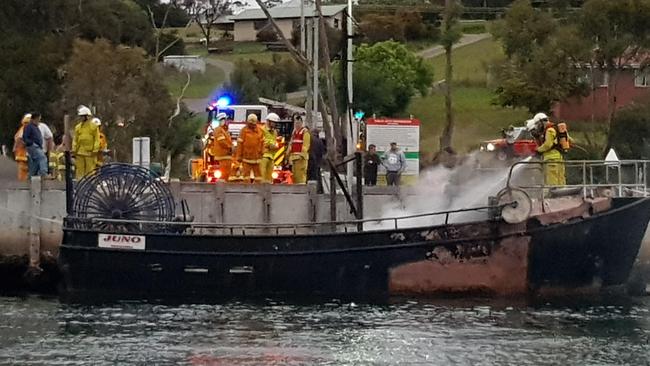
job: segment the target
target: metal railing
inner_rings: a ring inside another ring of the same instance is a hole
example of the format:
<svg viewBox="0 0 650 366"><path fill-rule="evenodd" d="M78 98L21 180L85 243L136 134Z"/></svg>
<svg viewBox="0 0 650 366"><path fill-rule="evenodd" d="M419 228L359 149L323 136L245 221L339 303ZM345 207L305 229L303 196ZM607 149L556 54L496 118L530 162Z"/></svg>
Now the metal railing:
<svg viewBox="0 0 650 366"><path fill-rule="evenodd" d="M616 161L594 160L570 160L565 162L549 161L521 161L514 164L510 167L507 180L507 188L517 188L529 192L533 191L538 192L542 200L556 189L560 188L569 189L581 189L583 197L593 197L598 195L598 190L609 189L613 196L641 196L646 197L650 195L647 173L650 166L650 160L624 160ZM542 184L517 184L513 182L520 167L537 167L543 175L544 167L548 164L564 164L567 184L562 186Z"/></svg>
<svg viewBox="0 0 650 366"><path fill-rule="evenodd" d="M225 235L292 235L314 233L332 233L363 232L363 224L379 224L387 222L391 223L390 227L383 227L379 229L400 229L400 222L419 218L444 216L444 224L448 225L452 215L469 212L477 212L485 210L500 210L509 204L493 206L484 206L395 217L355 220L282 224L247 224L165 221L122 220L118 219L68 217L64 219L64 228L72 230L111 231L134 233L155 233L162 232L169 233L216 234Z"/></svg>

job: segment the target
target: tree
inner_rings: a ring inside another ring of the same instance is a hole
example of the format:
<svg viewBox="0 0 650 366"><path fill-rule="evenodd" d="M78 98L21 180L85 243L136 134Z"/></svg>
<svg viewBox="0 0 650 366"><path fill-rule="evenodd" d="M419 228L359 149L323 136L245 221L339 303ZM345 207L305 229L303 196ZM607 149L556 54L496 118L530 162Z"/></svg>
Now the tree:
<svg viewBox="0 0 650 366"><path fill-rule="evenodd" d="M609 136L610 143L610 147L615 148L619 157L625 159L646 159L650 158L650 101L645 100L640 103L626 107L616 114Z"/></svg>
<svg viewBox="0 0 650 366"><path fill-rule="evenodd" d="M392 41L387 41L370 45L364 44L357 48L355 52L354 95L355 109L363 110L367 115L374 114L392 116L404 112L411 98L417 93L426 95L433 81L433 71L431 66L400 43Z"/></svg>
<svg viewBox="0 0 650 366"><path fill-rule="evenodd" d="M595 50L590 57L600 69L605 71L609 77L608 82L608 125L610 129L615 118L617 86L619 75L622 69L631 67L635 63L647 63L647 53L650 48L650 0L621 0L617 1L597 0L590 0L584 4L579 21L579 28L585 41Z"/></svg>
<svg viewBox="0 0 650 366"><path fill-rule="evenodd" d="M176 154L182 149L178 146L191 142L191 136L180 134L183 130L186 119L175 117L171 121L169 117L173 115L174 105L154 66L154 61L148 58L144 49L112 45L108 40L99 39L93 42L79 40L75 41L72 54L65 66L64 92L60 105L69 110L75 110L78 105L83 104L94 108L98 117L102 119L104 130L111 146L114 146L119 158L123 159L129 156L131 136L150 136L154 147L161 146L153 151L159 160L163 160L167 153Z"/></svg>
<svg viewBox="0 0 650 366"><path fill-rule="evenodd" d="M584 73L577 67L581 63L585 48L575 32L568 28L563 28L548 14L534 9L529 0L517 0L512 6L501 23L494 27L493 32L496 38L501 40L507 59L494 64L498 84L495 102L503 106L526 107L532 113L549 112L554 102L576 95L585 95L586 84L582 77Z"/></svg>
<svg viewBox="0 0 650 366"><path fill-rule="evenodd" d="M462 13L462 6L455 0L446 0L445 4L443 32L441 38L441 42L445 51L446 60L445 79L445 99L446 123L440 138L440 151L448 150L451 146L454 129L454 122L452 106L452 91L453 77L452 50L453 46L460 38L462 34L457 21Z"/></svg>
<svg viewBox="0 0 650 366"><path fill-rule="evenodd" d="M159 0L134 0L143 10L148 12L149 8L153 13L153 17L155 21L155 26L159 28L164 28L165 26L174 27L184 27L189 23L190 19L189 15L179 5L178 1L174 0L163 3Z"/></svg>
<svg viewBox="0 0 650 366"><path fill-rule="evenodd" d="M182 3L183 7L187 12L190 17L199 27L206 40L205 44L207 49L209 47L212 37L212 28L217 25L218 20L224 16L232 14L233 7L243 6L242 2L238 0L183 0Z"/></svg>

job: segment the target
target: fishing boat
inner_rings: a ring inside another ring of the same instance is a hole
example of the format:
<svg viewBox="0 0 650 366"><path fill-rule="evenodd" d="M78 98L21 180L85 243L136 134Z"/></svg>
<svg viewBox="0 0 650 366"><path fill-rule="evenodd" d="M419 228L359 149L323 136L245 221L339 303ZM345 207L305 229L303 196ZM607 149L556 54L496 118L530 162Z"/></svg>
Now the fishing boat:
<svg viewBox="0 0 650 366"><path fill-rule="evenodd" d="M313 297L361 299L383 299L393 296L430 296L456 294L500 296L523 296L549 290L574 290L622 285L628 278L650 219L650 198L643 194L615 197L597 194L606 185L582 184L572 194L550 197L547 189L538 189L539 199L509 181L505 188L485 206L399 217L285 225L222 224L194 222L182 202L182 215L177 218L174 199L167 185L145 168L121 164L107 164L77 184L70 213L64 222L64 235L60 250L59 263L63 279L62 294L69 299L117 298L126 299L176 298L198 300L239 297ZM453 220L455 216L478 213L483 219L464 222Z"/></svg>

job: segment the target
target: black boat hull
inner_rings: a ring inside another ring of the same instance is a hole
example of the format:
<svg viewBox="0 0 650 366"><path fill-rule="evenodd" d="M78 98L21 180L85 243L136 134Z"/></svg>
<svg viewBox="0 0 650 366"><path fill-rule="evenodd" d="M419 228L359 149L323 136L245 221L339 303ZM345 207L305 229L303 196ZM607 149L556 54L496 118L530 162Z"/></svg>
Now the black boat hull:
<svg viewBox="0 0 650 366"><path fill-rule="evenodd" d="M393 295L430 296L442 293L483 293L493 295L523 295L548 288L572 289L623 284L629 275L650 217L650 199L613 199L613 209L584 218L578 217L563 223L542 225L534 217L522 225L514 226L494 221L393 230L319 235L272 236L192 236L176 234L145 234L138 236L146 241L146 247L131 250L98 247L99 232L65 228L59 259L63 280L63 296L74 301L100 298L160 298L197 299L268 296L310 296L361 299L380 299Z"/></svg>

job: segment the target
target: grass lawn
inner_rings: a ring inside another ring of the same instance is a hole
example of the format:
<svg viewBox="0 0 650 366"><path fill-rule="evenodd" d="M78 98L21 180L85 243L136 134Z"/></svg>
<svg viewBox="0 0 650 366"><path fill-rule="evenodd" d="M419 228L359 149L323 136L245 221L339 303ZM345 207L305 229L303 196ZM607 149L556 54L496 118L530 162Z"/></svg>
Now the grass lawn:
<svg viewBox="0 0 650 366"><path fill-rule="evenodd" d="M452 54L452 58L454 77L455 81L460 84L485 85L487 78L487 71L489 63L504 57L500 44L492 38L489 38L454 50ZM445 78L445 55L443 54L432 59L431 62L434 67L435 80L441 80Z"/></svg>
<svg viewBox="0 0 650 366"><path fill-rule="evenodd" d="M453 106L456 124L453 142L453 146L460 152L468 152L478 147L481 141L500 137L500 130L510 125L522 125L529 116L525 109L502 108L491 103L494 97L492 89L486 87L487 79L487 64L503 56L499 43L491 39L487 39L454 50L453 59L455 86L453 94ZM421 120L421 146L420 150L424 153L431 153L438 150L440 136L444 127L445 120L444 95L440 92L434 92L426 97L415 97L406 111ZM444 78L445 56L441 55L432 59L436 81Z"/></svg>
<svg viewBox="0 0 650 366"><path fill-rule="evenodd" d="M214 90L218 86L223 82L225 77L223 71L219 68L207 64L205 73L191 73L191 82L185 94L185 98L204 98L209 96ZM165 84L172 95L177 98L186 82L186 74L175 69L171 68L165 68Z"/></svg>
<svg viewBox="0 0 650 366"><path fill-rule="evenodd" d="M453 93L453 101L456 125L453 141L453 145L460 153L470 151L478 147L481 141L500 137L500 129L511 125L522 125L529 115L525 109L514 109L498 107L491 104L493 94L491 90L483 87L456 87ZM440 136L444 127L445 121L444 95L437 92L423 98L414 98L406 111L422 122L420 134L421 153L431 153L438 150Z"/></svg>

